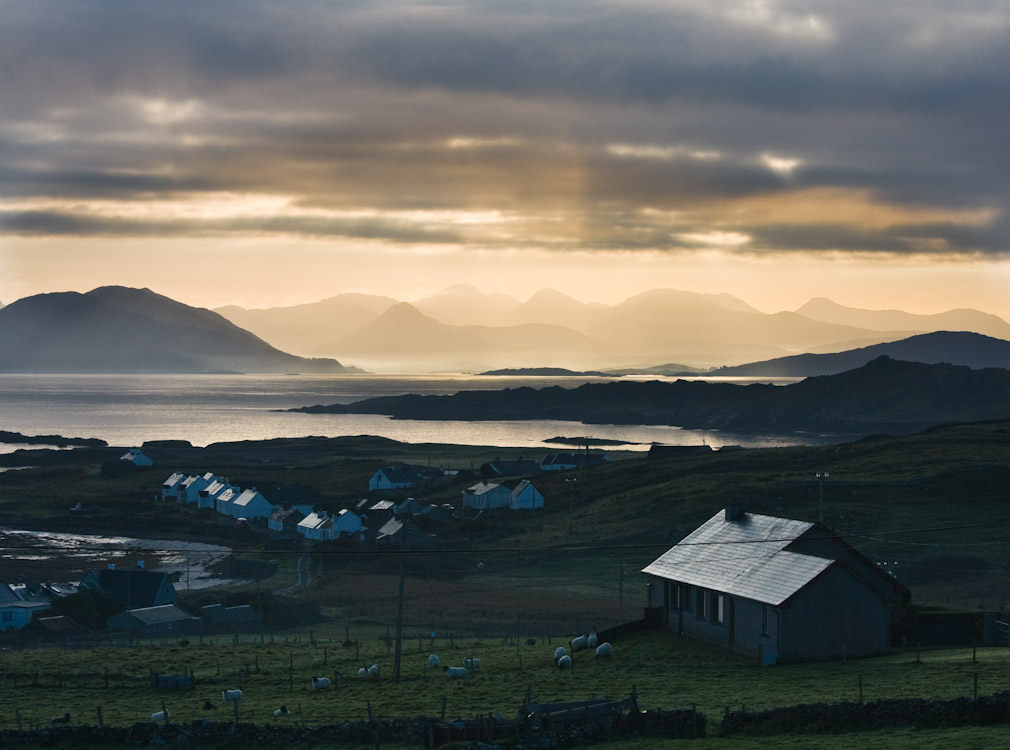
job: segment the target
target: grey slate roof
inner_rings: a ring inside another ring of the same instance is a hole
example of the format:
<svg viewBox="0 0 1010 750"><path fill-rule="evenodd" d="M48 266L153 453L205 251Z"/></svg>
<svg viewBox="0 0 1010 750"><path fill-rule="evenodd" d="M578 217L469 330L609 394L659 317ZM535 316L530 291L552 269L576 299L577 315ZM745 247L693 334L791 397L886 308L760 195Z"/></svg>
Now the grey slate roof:
<svg viewBox="0 0 1010 750"><path fill-rule="evenodd" d="M150 607L128 610L128 613L146 625L153 625L171 622L186 621L193 621L198 619L173 604L167 604L165 605Z"/></svg>
<svg viewBox="0 0 1010 750"><path fill-rule="evenodd" d="M721 509L716 515L648 566L642 572L675 581L753 600L775 606L782 604L835 562L830 559L788 551L787 547L814 527L813 523L748 513L743 513L732 521L727 521Z"/></svg>

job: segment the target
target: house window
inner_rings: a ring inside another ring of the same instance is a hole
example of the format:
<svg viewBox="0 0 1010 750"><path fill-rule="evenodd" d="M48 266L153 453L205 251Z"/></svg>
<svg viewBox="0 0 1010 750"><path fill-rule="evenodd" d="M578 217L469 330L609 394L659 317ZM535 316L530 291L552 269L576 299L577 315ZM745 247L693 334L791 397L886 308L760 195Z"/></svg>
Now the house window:
<svg viewBox="0 0 1010 750"><path fill-rule="evenodd" d="M761 616L761 635L768 636L769 610L768 605L762 605Z"/></svg>
<svg viewBox="0 0 1010 750"><path fill-rule="evenodd" d="M723 624L725 621L725 598L723 594L716 594L715 599L715 605L713 614L715 623Z"/></svg>
<svg viewBox="0 0 1010 750"><path fill-rule="evenodd" d="M672 608L679 610L682 606L682 585L678 584L672 584L671 588L672 602Z"/></svg>
<svg viewBox="0 0 1010 750"><path fill-rule="evenodd" d="M682 599L683 609L688 612L692 612L692 591L690 586L686 585L683 588L683 592Z"/></svg>
<svg viewBox="0 0 1010 750"><path fill-rule="evenodd" d="M702 619L706 618L706 601L708 593L706 590L699 588L697 590L696 612L695 613L697 618Z"/></svg>
<svg viewBox="0 0 1010 750"><path fill-rule="evenodd" d="M7 622L12 621L12 612L8 611L2 612L2 617L0 617L0 621Z"/></svg>

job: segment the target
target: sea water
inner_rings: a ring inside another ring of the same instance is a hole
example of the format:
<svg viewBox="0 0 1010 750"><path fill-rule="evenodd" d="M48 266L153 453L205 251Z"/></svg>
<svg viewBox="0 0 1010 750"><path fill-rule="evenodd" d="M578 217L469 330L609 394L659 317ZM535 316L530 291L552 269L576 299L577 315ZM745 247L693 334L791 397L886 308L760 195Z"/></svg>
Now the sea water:
<svg viewBox="0 0 1010 750"><path fill-rule="evenodd" d="M285 437L374 435L404 442L523 447L561 450L566 446L544 442L553 437L587 437L614 442L613 450L647 450L652 443L691 445L761 447L826 444L844 441L846 436L807 434L758 435L651 425L588 425L571 421L533 420L492 422L396 420L380 415L346 415L287 413L279 410L318 404L349 403L368 397L407 394L448 394L463 390L494 390L527 386L539 388L555 385L573 388L591 380L587 378L543 378L455 375L434 376L420 375L27 375L0 375L0 429L28 434L100 438L115 446L138 446L149 440L180 439L201 447L212 443Z"/></svg>

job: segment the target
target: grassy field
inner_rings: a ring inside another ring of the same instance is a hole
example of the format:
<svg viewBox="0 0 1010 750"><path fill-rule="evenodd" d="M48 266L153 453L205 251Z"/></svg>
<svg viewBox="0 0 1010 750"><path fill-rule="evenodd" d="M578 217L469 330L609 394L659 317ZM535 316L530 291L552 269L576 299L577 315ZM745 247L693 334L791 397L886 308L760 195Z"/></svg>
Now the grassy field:
<svg viewBox="0 0 1010 750"><path fill-rule="evenodd" d="M973 696L976 684L980 695L1010 689L1010 650L993 648L967 649L948 649L894 654L872 658L762 668L753 661L667 633L640 633L615 641L612 657L598 660L586 652L577 654L572 671L558 671L550 656L562 639L537 638L536 646L489 639L420 639L414 631L404 640L400 683L392 681L394 645L385 643L383 630L350 627L350 636L360 642L357 650L340 645L344 632L316 630L286 637L243 636L236 646L228 636L181 645L175 642L83 649L45 648L0 652L0 728L15 728L16 721L42 723L69 711L76 723L96 724L99 705L108 725L127 725L144 720L165 701L177 721L233 719L232 707L221 705L220 690L241 688L240 720L268 724L277 706L300 707L308 724L325 724L371 717L440 716L444 700L447 719L496 712L513 717L528 688L534 701L579 700L597 697L624 698L636 691L641 708L684 709L696 705L714 727L726 710L760 710L803 703L857 701L862 690L863 700L917 697L939 700ZM443 665L460 665L465 655L481 659L481 670L471 677L453 681L427 666L428 653L438 653ZM194 673L199 684L195 691L158 690L150 686L150 671L167 674ZM312 676L329 676L337 685L327 692L311 689ZM379 680L357 677L357 668L374 663L381 667ZM207 699L216 706L211 710L201 708Z"/></svg>

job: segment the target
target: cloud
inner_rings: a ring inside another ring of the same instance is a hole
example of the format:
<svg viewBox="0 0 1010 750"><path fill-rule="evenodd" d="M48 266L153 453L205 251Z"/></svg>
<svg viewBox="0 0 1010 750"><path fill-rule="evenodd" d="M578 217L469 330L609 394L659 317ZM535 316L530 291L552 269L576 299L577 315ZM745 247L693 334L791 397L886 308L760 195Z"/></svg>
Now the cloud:
<svg viewBox="0 0 1010 750"><path fill-rule="evenodd" d="M1010 243L1006 212L1010 194L1003 167L1008 162L1010 9L980 1L902 5L761 0L737 2L627 0L607 5L561 0L555 3L301 2L283 5L261 2L141 4L119 0L73 3L0 1L0 102L0 233L28 236L254 236L265 233L497 248L690 250L718 245L749 253L799 249L829 252L1007 254ZM260 215L210 216L223 194L278 201ZM485 217L459 223L447 216Z"/></svg>

